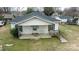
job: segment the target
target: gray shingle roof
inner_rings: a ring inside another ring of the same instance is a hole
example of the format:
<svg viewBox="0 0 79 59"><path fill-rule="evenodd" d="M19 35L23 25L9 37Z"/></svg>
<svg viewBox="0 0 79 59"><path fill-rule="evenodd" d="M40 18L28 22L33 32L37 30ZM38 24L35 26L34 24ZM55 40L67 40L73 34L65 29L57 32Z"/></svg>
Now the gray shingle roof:
<svg viewBox="0 0 79 59"><path fill-rule="evenodd" d="M17 16L14 20L13 18L12 22L20 22L21 21L29 18L35 16L42 18L46 20L53 21L60 21L56 19L51 17L52 16L47 16L43 14L40 12L33 12L24 16Z"/></svg>

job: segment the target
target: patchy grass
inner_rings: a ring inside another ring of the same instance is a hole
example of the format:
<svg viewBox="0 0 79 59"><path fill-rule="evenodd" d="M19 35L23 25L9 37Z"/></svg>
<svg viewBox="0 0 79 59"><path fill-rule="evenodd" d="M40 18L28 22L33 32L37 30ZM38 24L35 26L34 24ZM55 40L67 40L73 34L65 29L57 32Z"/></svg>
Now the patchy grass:
<svg viewBox="0 0 79 59"><path fill-rule="evenodd" d="M55 50L67 50L68 51L79 50L79 26L75 25L61 25L60 28L60 30L64 36L68 41L68 43L59 44L61 45Z"/></svg>
<svg viewBox="0 0 79 59"><path fill-rule="evenodd" d="M47 39L33 40L20 40L12 37L12 35L10 33L10 25L5 25L7 26L1 27L1 30L4 30L2 31L0 31L0 38L4 44L10 44L8 43L13 44L15 44L13 46L9 47L5 47L3 48L7 51L40 51L41 50L42 51L55 50L60 43L60 41L56 38L58 37L52 37L51 39Z"/></svg>
<svg viewBox="0 0 79 59"><path fill-rule="evenodd" d="M4 47L5 51L66 51L64 50L68 51L75 50L79 50L79 26L73 25L60 25L60 30L62 34L63 36L64 34L64 38L65 36L68 41L68 43L60 43L60 40L56 37L52 37L51 39L47 39L33 40L20 40L12 37L12 35L10 33L10 25L9 24L5 26L0 28L0 41L1 39L2 43L7 44L11 43L9 44L15 44L13 46L9 47Z"/></svg>

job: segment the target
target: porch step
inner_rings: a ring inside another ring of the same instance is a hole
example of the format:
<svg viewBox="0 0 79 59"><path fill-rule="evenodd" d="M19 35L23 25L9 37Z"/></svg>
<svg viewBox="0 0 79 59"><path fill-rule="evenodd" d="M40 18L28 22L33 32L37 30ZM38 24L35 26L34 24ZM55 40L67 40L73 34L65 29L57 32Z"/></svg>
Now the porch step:
<svg viewBox="0 0 79 59"><path fill-rule="evenodd" d="M35 39L46 38L51 38L51 36L49 35L41 35L37 36L29 35L24 35L18 38L21 39Z"/></svg>
<svg viewBox="0 0 79 59"><path fill-rule="evenodd" d="M39 37L19 37L19 39L39 39Z"/></svg>

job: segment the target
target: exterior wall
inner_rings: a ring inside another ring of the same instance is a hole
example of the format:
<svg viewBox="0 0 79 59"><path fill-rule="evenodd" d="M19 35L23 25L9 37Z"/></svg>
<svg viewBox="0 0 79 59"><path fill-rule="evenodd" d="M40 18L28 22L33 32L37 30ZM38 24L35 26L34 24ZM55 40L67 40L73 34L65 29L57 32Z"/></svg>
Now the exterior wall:
<svg viewBox="0 0 79 59"><path fill-rule="evenodd" d="M59 24L57 23L55 23L55 30L59 30Z"/></svg>
<svg viewBox="0 0 79 59"><path fill-rule="evenodd" d="M48 25L43 25L45 26L39 26L38 32L41 33L48 33Z"/></svg>
<svg viewBox="0 0 79 59"><path fill-rule="evenodd" d="M42 33L46 34L47 32L48 34L48 26L45 25L43 26L40 25L37 30L36 32L41 34ZM30 26L23 26L23 30L22 34L32 34L33 32L33 28Z"/></svg>
<svg viewBox="0 0 79 59"><path fill-rule="evenodd" d="M21 33L26 34L32 34L32 28L29 26L24 26L22 27L23 29L22 28L23 32Z"/></svg>
<svg viewBox="0 0 79 59"><path fill-rule="evenodd" d="M36 25L49 25L51 23L48 23L37 18L31 18L33 19L26 22L20 24L20 25L25 26Z"/></svg>
<svg viewBox="0 0 79 59"><path fill-rule="evenodd" d="M62 19L61 22L65 22L63 23L67 22L67 19Z"/></svg>

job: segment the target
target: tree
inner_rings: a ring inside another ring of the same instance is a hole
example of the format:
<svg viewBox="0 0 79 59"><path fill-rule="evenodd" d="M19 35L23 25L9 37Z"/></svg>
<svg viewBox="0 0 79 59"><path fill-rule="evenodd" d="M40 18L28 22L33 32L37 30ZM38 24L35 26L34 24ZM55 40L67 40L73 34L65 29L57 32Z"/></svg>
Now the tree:
<svg viewBox="0 0 79 59"><path fill-rule="evenodd" d="M63 15L75 17L75 16L79 16L79 8L77 7L69 7L71 8L67 8L63 11Z"/></svg>
<svg viewBox="0 0 79 59"><path fill-rule="evenodd" d="M0 15L4 13L11 13L11 7L0 7Z"/></svg>
<svg viewBox="0 0 79 59"><path fill-rule="evenodd" d="M30 8L27 8L26 14L28 14L32 12L33 12L33 8L32 7L28 7Z"/></svg>
<svg viewBox="0 0 79 59"><path fill-rule="evenodd" d="M57 8L56 11L59 15L62 15L63 11L59 8L61 7L55 7Z"/></svg>
<svg viewBox="0 0 79 59"><path fill-rule="evenodd" d="M44 11L42 11L46 14L44 15L50 16L55 12L54 9L55 8L49 7L44 7Z"/></svg>
<svg viewBox="0 0 79 59"><path fill-rule="evenodd" d="M4 13L10 13L11 12L11 8L9 7L3 7Z"/></svg>

